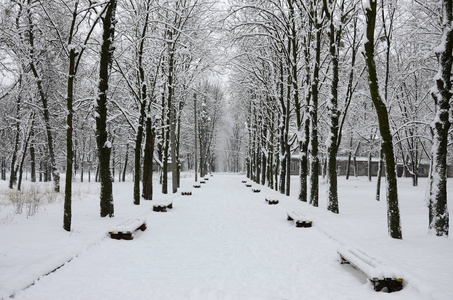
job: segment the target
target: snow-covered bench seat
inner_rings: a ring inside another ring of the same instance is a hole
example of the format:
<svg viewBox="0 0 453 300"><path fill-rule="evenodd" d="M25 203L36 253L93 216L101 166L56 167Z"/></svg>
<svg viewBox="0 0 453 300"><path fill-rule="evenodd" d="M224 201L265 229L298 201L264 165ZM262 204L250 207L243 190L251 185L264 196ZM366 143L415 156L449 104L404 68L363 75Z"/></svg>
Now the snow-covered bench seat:
<svg viewBox="0 0 453 300"><path fill-rule="evenodd" d="M299 212L295 211L288 210L287 213L287 220L292 221L294 221L294 223L296 226L297 227L312 227L312 223L314 223L306 217L306 216Z"/></svg>
<svg viewBox="0 0 453 300"><path fill-rule="evenodd" d="M172 200L156 200L153 205L153 211L160 212L166 212L168 207L170 209L174 208L173 207L172 204Z"/></svg>
<svg viewBox="0 0 453 300"><path fill-rule="evenodd" d="M279 203L279 200L268 196L265 199L265 201L270 205L275 205Z"/></svg>
<svg viewBox="0 0 453 300"><path fill-rule="evenodd" d="M389 292L400 291L403 287L403 280L402 276L385 262L374 257L360 249L347 247L342 247L337 250L340 257L340 262L343 264L349 264L363 273L364 273L373 285L376 292L385 289Z"/></svg>
<svg viewBox="0 0 453 300"><path fill-rule="evenodd" d="M137 218L133 219L128 219L114 227L112 231L109 231L110 236L112 239L116 239L121 240L119 239L131 240L134 238L133 233L134 231L139 230L144 231L147 227L146 223L146 219L142 218Z"/></svg>

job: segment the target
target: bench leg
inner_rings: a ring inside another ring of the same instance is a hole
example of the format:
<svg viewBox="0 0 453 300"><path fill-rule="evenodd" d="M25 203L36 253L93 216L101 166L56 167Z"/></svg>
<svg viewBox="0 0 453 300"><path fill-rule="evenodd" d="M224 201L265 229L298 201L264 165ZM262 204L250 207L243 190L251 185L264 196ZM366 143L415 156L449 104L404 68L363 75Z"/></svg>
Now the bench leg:
<svg viewBox="0 0 453 300"><path fill-rule="evenodd" d="M110 235L112 239L122 240L133 240L134 237L133 237L132 233L111 233Z"/></svg>
<svg viewBox="0 0 453 300"><path fill-rule="evenodd" d="M383 279L385 280L372 281L374 288L374 290L379 292L383 290L384 289L386 289L388 293L399 291L403 289L403 283L399 281L389 278Z"/></svg>
<svg viewBox="0 0 453 300"><path fill-rule="evenodd" d="M145 231L147 228L146 223L143 223L139 228L138 226L137 230Z"/></svg>

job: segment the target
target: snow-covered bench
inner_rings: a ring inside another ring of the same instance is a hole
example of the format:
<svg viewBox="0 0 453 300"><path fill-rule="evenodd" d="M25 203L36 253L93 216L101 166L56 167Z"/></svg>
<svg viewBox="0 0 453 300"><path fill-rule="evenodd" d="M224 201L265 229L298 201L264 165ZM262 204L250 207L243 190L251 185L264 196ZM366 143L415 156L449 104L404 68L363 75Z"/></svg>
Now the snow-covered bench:
<svg viewBox="0 0 453 300"><path fill-rule="evenodd" d="M129 219L121 223L114 227L112 231L109 231L110 236L112 239L116 239L121 240L119 239L131 240L134 238L133 233L134 231L139 230L143 231L147 229L146 223L146 219L142 218L137 218L135 219Z"/></svg>
<svg viewBox="0 0 453 300"><path fill-rule="evenodd" d="M166 212L168 207L170 209L174 208L173 207L172 204L172 200L158 200L154 202L153 207L153 211L160 212Z"/></svg>
<svg viewBox="0 0 453 300"><path fill-rule="evenodd" d="M192 191L183 191L182 190L181 195L192 195Z"/></svg>
<svg viewBox="0 0 453 300"><path fill-rule="evenodd" d="M355 268L364 273L373 285L375 291L380 291L386 288L388 292L400 291L403 287L403 278L392 268L386 263L357 248L340 247L337 251L340 257L340 262L343 264L350 264Z"/></svg>
<svg viewBox="0 0 453 300"><path fill-rule="evenodd" d="M279 203L279 201L280 200L276 199L270 197L266 197L265 200L269 205L275 205Z"/></svg>
<svg viewBox="0 0 453 300"><path fill-rule="evenodd" d="M196 188L201 188L201 185L197 184L194 184L193 187Z"/></svg>
<svg viewBox="0 0 453 300"><path fill-rule="evenodd" d="M242 184L243 182L244 184L248 182L246 180L242 180Z"/></svg>
<svg viewBox="0 0 453 300"><path fill-rule="evenodd" d="M297 227L312 227L312 223L314 223L306 217L306 216L299 212L295 211L287 211L287 220L292 221L294 221L294 223L296 226Z"/></svg>
<svg viewBox="0 0 453 300"><path fill-rule="evenodd" d="M258 189L253 189L252 187L252 191L255 193L258 193L262 190Z"/></svg>
<svg viewBox="0 0 453 300"><path fill-rule="evenodd" d="M252 187L252 184L246 184L246 187Z"/></svg>

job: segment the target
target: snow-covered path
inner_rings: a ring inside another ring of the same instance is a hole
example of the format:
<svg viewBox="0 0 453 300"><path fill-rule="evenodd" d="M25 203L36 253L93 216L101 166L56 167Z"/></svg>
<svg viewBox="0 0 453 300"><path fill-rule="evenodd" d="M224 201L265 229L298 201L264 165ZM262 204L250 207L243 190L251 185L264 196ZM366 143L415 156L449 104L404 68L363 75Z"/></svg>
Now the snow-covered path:
<svg viewBox="0 0 453 300"><path fill-rule="evenodd" d="M284 198L279 205L266 205L264 193L254 193L241 182L242 177L235 175L215 175L200 189L193 189L193 196L177 196L174 200L174 208L166 213L147 212L148 230L136 233L133 241L104 239L55 272L42 278L29 288L16 294L14 299L215 299L378 299L390 297L394 299L424 299L411 288L392 294L376 293L360 273L338 263L336 251L338 244L317 228L295 228L291 222L286 221L285 208L289 206ZM116 195L116 201L129 198L125 195ZM191 182L185 181L186 186L190 186Z"/></svg>

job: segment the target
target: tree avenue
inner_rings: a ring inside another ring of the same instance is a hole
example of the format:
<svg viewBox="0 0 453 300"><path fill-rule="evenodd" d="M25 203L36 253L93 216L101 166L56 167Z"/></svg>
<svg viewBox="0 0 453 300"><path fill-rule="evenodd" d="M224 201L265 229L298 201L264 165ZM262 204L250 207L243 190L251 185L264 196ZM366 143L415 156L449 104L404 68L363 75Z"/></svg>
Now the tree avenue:
<svg viewBox="0 0 453 300"><path fill-rule="evenodd" d="M297 199L306 204L340 214L342 198L338 193L339 177L368 176L367 180L376 181L376 197L370 201L381 199L381 184L385 181L389 237L403 238L398 200L398 177L410 177L415 187L422 176L429 179L427 228L437 236L448 236L447 176L451 175L451 71L453 38L451 1L321 0L314 1L292 0L232 0L227 3L203 0L104 0L100 1L80 0L16 0L0 2L0 99L4 104L0 120L1 180L8 180L10 189L23 189L29 172L31 181L52 181L54 193L60 193L60 170L64 171L64 197L63 228L71 232L73 182L100 181L100 217L114 217L113 181L132 181L131 206L154 200L154 191L177 193L180 188L180 177L195 171L195 181L217 171L244 173L253 181L287 195L297 189ZM328 194L319 193L324 184Z"/></svg>

